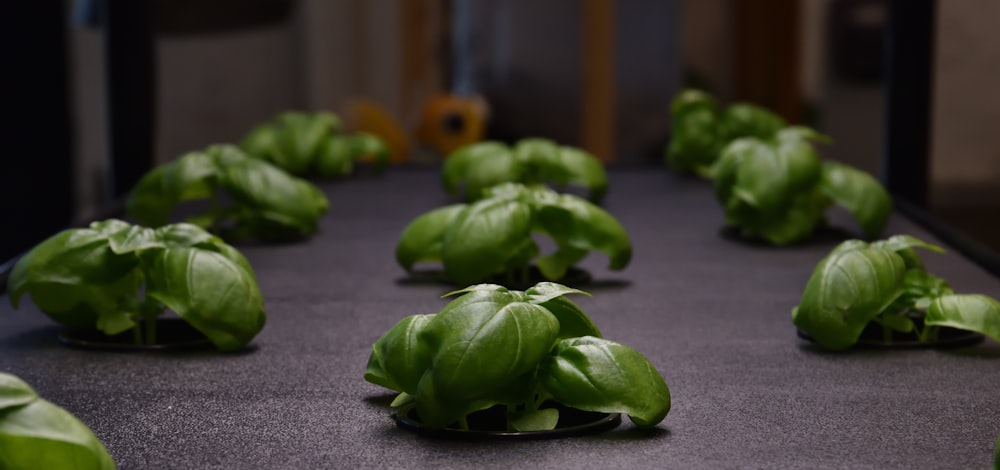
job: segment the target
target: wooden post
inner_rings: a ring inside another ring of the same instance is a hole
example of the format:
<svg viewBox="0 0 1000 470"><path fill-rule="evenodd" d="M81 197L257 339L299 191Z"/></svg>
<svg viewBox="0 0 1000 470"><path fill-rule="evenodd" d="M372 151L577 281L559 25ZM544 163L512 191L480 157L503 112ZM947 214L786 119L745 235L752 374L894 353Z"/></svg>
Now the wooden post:
<svg viewBox="0 0 1000 470"><path fill-rule="evenodd" d="M614 160L615 142L615 61L614 48L615 0L583 0L581 32L582 74L581 115L580 146L603 161Z"/></svg>

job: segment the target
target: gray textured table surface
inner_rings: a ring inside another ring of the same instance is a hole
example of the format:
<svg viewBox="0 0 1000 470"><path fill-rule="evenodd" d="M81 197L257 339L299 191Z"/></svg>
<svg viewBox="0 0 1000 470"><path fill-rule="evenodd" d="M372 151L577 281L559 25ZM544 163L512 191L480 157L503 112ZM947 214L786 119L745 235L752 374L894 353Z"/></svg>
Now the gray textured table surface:
<svg viewBox="0 0 1000 470"><path fill-rule="evenodd" d="M95 352L69 349L55 342L57 328L30 304L15 312L0 298L0 369L20 375L48 399L70 410L94 429L122 468L543 468L988 468L1000 423L1000 345L990 341L961 350L856 351L844 354L822 354L796 338L789 316L814 265L837 242L829 238L784 250L748 245L719 236L723 216L706 182L678 178L653 169L615 171L606 207L621 220L633 237L635 258L626 271L608 272L603 256L595 253L583 263L594 275L593 298L574 298L610 338L630 345L649 357L666 378L673 394L673 410L654 432L641 432L627 422L614 431L590 437L520 442L460 442L428 439L397 428L389 417L385 391L361 379L371 343L404 315L439 311L447 286L406 283L392 256L399 231L415 216L446 201L433 171L396 171L381 179L349 181L326 186L332 205L317 236L301 245L241 247L257 271L269 321L249 352L227 355L210 353L178 354ZM924 256L932 272L950 279L957 290L1000 297L1000 282L957 254ZM895 215L886 233L907 232L934 240L908 221ZM834 221L855 230L841 213Z"/></svg>

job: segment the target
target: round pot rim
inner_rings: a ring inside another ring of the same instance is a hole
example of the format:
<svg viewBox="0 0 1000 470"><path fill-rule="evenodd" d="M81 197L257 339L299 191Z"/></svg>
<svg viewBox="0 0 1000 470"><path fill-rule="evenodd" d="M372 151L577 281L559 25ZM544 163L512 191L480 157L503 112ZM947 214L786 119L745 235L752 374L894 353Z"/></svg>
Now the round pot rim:
<svg viewBox="0 0 1000 470"><path fill-rule="evenodd" d="M423 425L419 420L412 416L414 408L393 412L392 416L398 427L427 436L434 437L469 440L484 439L516 440L531 439L548 439L596 434L611 430L619 426L622 422L621 413L596 413L599 417L586 423L556 428L552 430L528 431L501 431L474 429L464 430L453 428L430 428Z"/></svg>
<svg viewBox="0 0 1000 470"><path fill-rule="evenodd" d="M181 318L158 318L156 321L158 326L157 343L151 344L134 344L130 331L108 336L95 328L76 329L72 328L62 328L56 337L61 344L75 348L95 350L131 352L138 351L163 351L211 349L213 345L210 340ZM197 337L171 341L170 336L177 333L177 329L184 330L189 334L196 334ZM162 328L166 326L174 330Z"/></svg>

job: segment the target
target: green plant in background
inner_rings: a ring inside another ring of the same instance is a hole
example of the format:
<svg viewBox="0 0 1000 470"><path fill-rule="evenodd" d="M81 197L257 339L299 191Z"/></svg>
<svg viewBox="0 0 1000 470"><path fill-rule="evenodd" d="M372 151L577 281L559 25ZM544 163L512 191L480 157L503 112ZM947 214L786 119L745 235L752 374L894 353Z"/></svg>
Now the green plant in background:
<svg viewBox="0 0 1000 470"><path fill-rule="evenodd" d="M527 186L515 183L505 183L486 190L486 198L469 204L455 204L433 210L414 219L404 230L396 249L396 259L402 267L410 271L418 261L441 261L445 277L452 282L463 285L486 281L495 276L503 277L506 283L526 283L531 263L535 264L546 279L557 280L592 250L603 252L610 257L610 269L623 269L631 259L631 242L623 226L609 213L582 198L568 194L560 194L543 186ZM540 256L539 247L532 237L532 233L547 235L555 241L557 248L552 254Z"/></svg>
<svg viewBox="0 0 1000 470"><path fill-rule="evenodd" d="M39 397L29 385L14 375L0 372L0 468L10 470L59 469L92 470L112 470L116 468L115 463L101 442L86 425L62 408Z"/></svg>
<svg viewBox="0 0 1000 470"><path fill-rule="evenodd" d="M747 103L734 103L720 113L716 101L711 95L699 90L687 89L677 95L671 105L672 120L670 141L664 153L665 161L669 166L683 172L695 173L706 178L711 178L710 170L727 144L740 137L755 137L767 140L786 125L780 117L766 109Z"/></svg>
<svg viewBox="0 0 1000 470"><path fill-rule="evenodd" d="M344 134L339 116L328 112L309 113L295 112L286 112L277 115L273 122L261 125L252 130L241 143L241 147L252 157L268 161L294 175L317 174L322 177L329 178L351 175L357 163L370 164L381 170L389 163L390 153L387 145L377 137L368 133Z"/></svg>
<svg viewBox="0 0 1000 470"><path fill-rule="evenodd" d="M414 407L422 422L431 427L445 427L457 422L460 428L468 428L466 415L498 405L505 406L509 430L526 431L555 429L559 418L559 411L546 405L550 400L579 410L612 413L627 413L633 422L642 427L654 426L664 419L670 408L670 392L663 378L646 358L632 348L602 338L599 330L580 308L564 295L584 292L553 283L542 282L523 292L491 284L475 285L446 295L462 294L437 314L409 316L400 321L373 344L365 375L369 382L400 392L392 404L403 413Z"/></svg>
<svg viewBox="0 0 1000 470"><path fill-rule="evenodd" d="M210 200L211 206L203 213L190 217L188 221L228 238L268 240L285 240L303 237L316 231L319 218L330 207L327 198L317 187L305 180L291 176L279 168L261 160L250 158L237 147L230 145L213 145L202 151L190 152L170 163L159 166L147 173L130 193L126 202L126 213L140 223L151 226L161 226L168 223L173 212L180 203L198 200Z"/></svg>
<svg viewBox="0 0 1000 470"><path fill-rule="evenodd" d="M857 342L862 332L869 323L882 325L885 342L890 342L894 332L913 334L920 342L936 341L940 326L977 332L1000 341L1000 302L980 294L956 294L946 281L927 272L915 247L943 253L941 248L907 235L897 235L888 239L869 243L858 240L845 241L838 246L816 266L806 286L799 305L792 311L792 322L824 348L838 350L849 348Z"/></svg>
<svg viewBox="0 0 1000 470"><path fill-rule="evenodd" d="M1000 470L1000 435L998 435L996 444L995 445L994 466L994 470Z"/></svg>
<svg viewBox="0 0 1000 470"><path fill-rule="evenodd" d="M443 167L442 180L446 191L454 196L459 194L459 186L463 186L465 200L476 200L482 198L486 189L501 183L514 182L525 184L551 184L558 188L570 186L579 186L588 190L590 200L598 204L607 191L608 181L603 164L594 156L578 148L561 146L550 140L537 138L521 139L512 147L496 142L482 142L461 148L449 155Z"/></svg>
<svg viewBox="0 0 1000 470"><path fill-rule="evenodd" d="M39 309L54 320L71 328L95 328L110 336L132 330L136 344L156 344L156 318L169 308L203 334L220 350L242 349L262 328L265 321L262 298L251 265L237 250L199 227L182 223L153 229L110 219L93 223L87 228L65 230L40 243L19 260L12 270L8 283L11 303L17 309L22 296L27 293Z"/></svg>
<svg viewBox="0 0 1000 470"><path fill-rule="evenodd" d="M807 239L819 225L826 224L825 213L835 202L848 210L869 238L878 236L887 222L892 209L892 201L885 189L872 177L866 173L843 164L834 162L821 162L809 140L829 140L810 128L791 126L778 131L772 139L746 138L737 139L728 145L712 169L716 197L724 206L727 224L737 227L743 237L762 239L776 245L784 245Z"/></svg>

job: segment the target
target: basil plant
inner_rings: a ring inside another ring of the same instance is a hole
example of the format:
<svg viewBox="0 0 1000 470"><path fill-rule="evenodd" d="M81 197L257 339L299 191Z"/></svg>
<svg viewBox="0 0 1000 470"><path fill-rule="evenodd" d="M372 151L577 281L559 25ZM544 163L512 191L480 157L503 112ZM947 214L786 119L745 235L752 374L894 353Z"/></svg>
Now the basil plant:
<svg viewBox="0 0 1000 470"><path fill-rule="evenodd" d="M202 151L190 152L171 162L155 168L146 174L130 193L126 202L126 213L143 225L156 226L167 224L178 205L185 202L204 200L209 202L204 212L189 217L187 221L232 239L286 240L299 238L316 232L319 218L329 209L328 199L317 187L305 180L291 176L279 168L261 160L250 158L237 147L230 145L213 145Z"/></svg>
<svg viewBox="0 0 1000 470"><path fill-rule="evenodd" d="M92 223L88 228L65 230L47 239L32 249L15 264L8 281L11 304L17 308L23 295L28 294L36 306L56 322L75 329L94 328L108 335L131 331L136 344L156 344L156 318L168 308L205 336L220 350L242 349L263 327L265 320L262 298L251 266L241 253L215 236L192 224L168 225L155 229L134 225L115 219Z"/></svg>
<svg viewBox="0 0 1000 470"><path fill-rule="evenodd" d="M424 425L436 428L456 425L468 430L467 415L499 405L505 407L508 429L514 431L550 430L557 426L560 411L547 405L551 401L579 410L609 413L625 413L640 427L654 426L665 418L671 406L669 389L662 376L642 354L627 346L602 338L599 330L583 311L564 295L584 292L554 283L542 282L522 292L491 284L478 284L446 295L461 294L437 314L415 315L404 318L374 343L364 376L367 381L400 392L392 405L404 414L413 408Z"/></svg>
<svg viewBox="0 0 1000 470"><path fill-rule="evenodd" d="M1000 470L1000 435L998 435L996 444L995 444L994 466L994 470Z"/></svg>
<svg viewBox="0 0 1000 470"><path fill-rule="evenodd" d="M739 138L727 146L713 168L715 196L724 206L727 224L735 226L744 237L764 240L775 245L786 245L808 238L817 227L826 223L825 212L835 203L845 208L859 224L866 237L873 238L879 235L887 222L892 209L891 197L871 175L844 164L830 161L821 162L809 140L826 140L825 136L805 127L792 126L779 130L772 139Z"/></svg>
<svg viewBox="0 0 1000 470"><path fill-rule="evenodd" d="M88 427L64 409L39 397L29 385L14 375L0 372L0 468L9 470L60 469L91 470L113 470L117 467L104 446Z"/></svg>
<svg viewBox="0 0 1000 470"><path fill-rule="evenodd" d="M580 149L568 146L561 146L550 140L538 138L529 138L518 141L512 148L500 142L489 141L473 144L457 150L448 156L443 168L442 180L447 193L457 196L461 185L466 200L476 200L484 197L484 190L501 183L512 182L527 184L551 184L559 188L570 186L579 186L587 190L591 201L599 203L607 191L608 181L603 164L594 156Z"/></svg>
<svg viewBox="0 0 1000 470"><path fill-rule="evenodd" d="M417 217L404 229L396 249L396 258L400 266L411 272L417 262L442 262L446 279L457 284L466 285L501 277L508 283L526 283L532 261L546 280L557 280L592 250L603 252L610 257L610 269L621 270L629 263L632 251L631 242L623 226L606 211L578 196L558 193L543 186L527 186L515 183L505 183L486 190L486 198L467 204L453 204L433 210ZM547 235L555 241L556 250L541 257L538 245L532 237L533 233Z"/></svg>
<svg viewBox="0 0 1000 470"><path fill-rule="evenodd" d="M664 152L665 163L678 171L697 174L706 178L711 178L711 168L727 144L741 137L771 138L786 125L781 118L767 109L748 103L734 103L720 112L717 103L711 95L698 90L689 89L681 91L671 104L672 121L670 141Z"/></svg>
<svg viewBox="0 0 1000 470"><path fill-rule="evenodd" d="M381 170L388 164L390 157L389 147L380 139L369 133L344 134L340 118L329 112L306 113L298 112L285 112L278 115L273 122L261 125L252 130L242 141L241 146L250 156L267 161L294 175L317 174L325 179L350 175L358 163L370 164Z"/></svg>
<svg viewBox="0 0 1000 470"><path fill-rule="evenodd" d="M855 345L863 331L871 322L881 326L885 342L891 342L893 332L912 334L921 342L935 342L941 326L977 332L1000 341L1000 302L980 294L956 294L947 281L928 273L915 247L943 253L941 248L907 235L897 235L887 239L868 243L858 240L845 241L819 262L807 283L799 305L792 312L792 322L825 349L842 350Z"/></svg>

